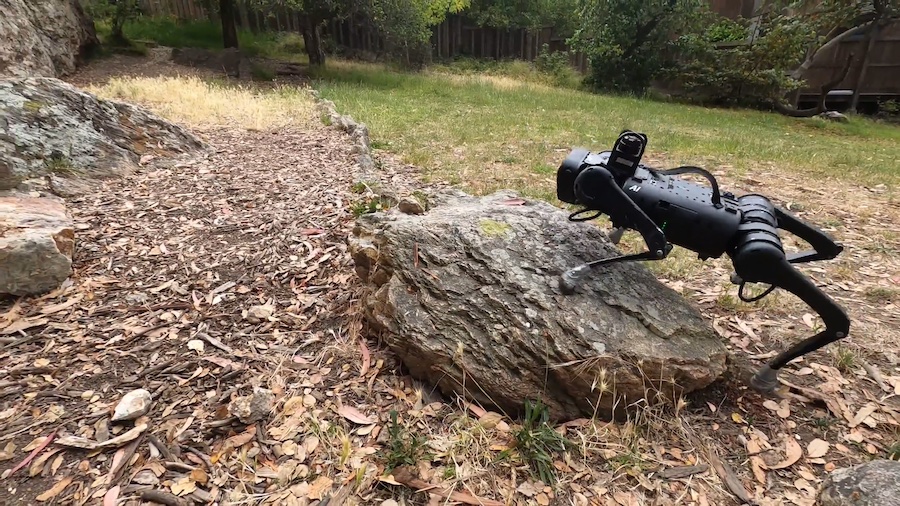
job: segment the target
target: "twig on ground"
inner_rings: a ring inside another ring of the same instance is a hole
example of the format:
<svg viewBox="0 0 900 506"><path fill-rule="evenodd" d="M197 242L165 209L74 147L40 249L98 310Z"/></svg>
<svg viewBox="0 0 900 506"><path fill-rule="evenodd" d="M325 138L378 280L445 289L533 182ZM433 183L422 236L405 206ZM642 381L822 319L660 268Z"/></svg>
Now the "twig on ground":
<svg viewBox="0 0 900 506"><path fill-rule="evenodd" d="M180 498L170 493L158 490L145 490L140 493L140 497L144 501L154 502L168 506L187 506L188 503Z"/></svg>
<svg viewBox="0 0 900 506"><path fill-rule="evenodd" d="M872 378L882 391L891 391L891 389L887 387L880 373L877 368L869 363L861 357L857 359L869 376Z"/></svg>

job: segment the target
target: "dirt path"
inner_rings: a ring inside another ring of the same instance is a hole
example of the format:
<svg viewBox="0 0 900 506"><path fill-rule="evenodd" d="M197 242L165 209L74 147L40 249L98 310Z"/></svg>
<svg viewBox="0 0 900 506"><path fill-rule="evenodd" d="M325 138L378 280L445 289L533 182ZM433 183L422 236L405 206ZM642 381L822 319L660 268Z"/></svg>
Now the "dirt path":
<svg viewBox="0 0 900 506"><path fill-rule="evenodd" d="M142 160L146 167L130 177L100 182L90 194L66 200L79 234L73 275L64 287L43 297L8 302L0 321L7 337L0 344L2 366L0 423L0 469L5 475L36 447L53 441L34 461L1 482L0 504L29 504L48 499L63 504L98 504L107 496L136 499L146 490L164 491L194 502L291 504L350 491L339 479L338 459L347 474L370 484L378 469L361 461L380 432L367 422L361 434L354 434L365 416L376 417L412 384L391 373L396 364L365 344L355 306L358 285L345 243L353 218L355 156L342 132L320 125L301 130L263 131L224 128L197 132L209 142L212 152L175 160ZM112 410L124 393L141 388L152 393L151 411L135 421L111 422ZM269 390L276 401L255 419L243 422L229 414L229 402L258 388ZM78 85L126 72L141 60L122 56L103 71L91 66L71 80ZM150 76L172 74L167 65L145 60L134 72ZM85 442L119 441L97 450L83 448ZM346 438L354 452L342 454L341 437ZM344 404L357 410L348 414L340 409Z"/></svg>

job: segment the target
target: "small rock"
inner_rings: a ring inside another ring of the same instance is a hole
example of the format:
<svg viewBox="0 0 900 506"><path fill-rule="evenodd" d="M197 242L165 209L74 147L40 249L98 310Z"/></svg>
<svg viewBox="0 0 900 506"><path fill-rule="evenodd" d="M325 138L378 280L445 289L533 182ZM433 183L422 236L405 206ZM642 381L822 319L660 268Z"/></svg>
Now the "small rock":
<svg viewBox="0 0 900 506"><path fill-rule="evenodd" d="M821 118L832 121L844 123L849 122L849 118L843 114L839 112L835 111L825 111L818 116Z"/></svg>
<svg viewBox="0 0 900 506"><path fill-rule="evenodd" d="M405 214L416 214L414 215L422 214L426 211L422 203L416 198L412 196L403 196L399 202L398 207L401 212Z"/></svg>
<svg viewBox="0 0 900 506"><path fill-rule="evenodd" d="M900 461L879 459L855 466L836 470L825 478L819 490L816 506L900 506Z"/></svg>
<svg viewBox="0 0 900 506"><path fill-rule="evenodd" d="M72 256L74 252L75 237L71 219L65 207L58 201L42 198L0 197L0 258L4 267L0 271L0 293L16 295L32 295L45 293L59 287L71 273Z"/></svg>
<svg viewBox="0 0 900 506"><path fill-rule="evenodd" d="M275 397L272 391L262 388L256 387L251 395L237 397L229 403L228 410L231 415L236 417L243 423L248 424L265 418L273 408Z"/></svg>
<svg viewBox="0 0 900 506"><path fill-rule="evenodd" d="M152 402L151 394L146 389L139 389L130 392L125 395L116 406L111 420L116 421L133 420L147 413L148 412Z"/></svg>

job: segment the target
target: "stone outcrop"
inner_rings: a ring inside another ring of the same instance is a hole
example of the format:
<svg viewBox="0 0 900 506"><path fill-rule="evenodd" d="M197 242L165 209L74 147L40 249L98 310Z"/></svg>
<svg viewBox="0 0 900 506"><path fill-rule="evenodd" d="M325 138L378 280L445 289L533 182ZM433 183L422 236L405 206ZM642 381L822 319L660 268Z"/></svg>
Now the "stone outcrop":
<svg viewBox="0 0 900 506"><path fill-rule="evenodd" d="M651 403L705 387L725 372L726 350L716 333L689 302L661 283L642 264L615 264L592 273L573 295L563 295L557 282L561 272L589 260L620 254L600 229L592 224L569 222L565 211L539 201L525 201L510 191L479 198L455 191L431 197L428 212L407 215L397 210L360 216L349 242L357 273L369 287L363 304L370 325L384 334L384 339L414 376L435 384L446 393L458 393L511 413L521 413L526 400L541 400L558 420L598 414L609 418L617 414L612 407L645 398Z"/></svg>
<svg viewBox="0 0 900 506"><path fill-rule="evenodd" d="M62 203L49 199L39 198L0 197L0 293L16 295L28 295L41 294L56 288L70 275L74 248L74 233L72 220Z"/></svg>
<svg viewBox="0 0 900 506"><path fill-rule="evenodd" d="M85 13L79 0L0 0L0 75L27 77L31 76L58 77L70 74L92 49L99 45L93 21Z"/></svg>
<svg viewBox="0 0 900 506"><path fill-rule="evenodd" d="M76 175L87 177L104 177L123 173L136 166L144 155L167 156L189 152L204 147L202 141L186 130L134 105L102 99L55 78L0 78L0 190L13 188L25 179L51 174Z"/></svg>
<svg viewBox="0 0 900 506"><path fill-rule="evenodd" d="M900 461L879 459L855 466L836 470L829 475L823 482L819 490L816 506L900 506Z"/></svg>

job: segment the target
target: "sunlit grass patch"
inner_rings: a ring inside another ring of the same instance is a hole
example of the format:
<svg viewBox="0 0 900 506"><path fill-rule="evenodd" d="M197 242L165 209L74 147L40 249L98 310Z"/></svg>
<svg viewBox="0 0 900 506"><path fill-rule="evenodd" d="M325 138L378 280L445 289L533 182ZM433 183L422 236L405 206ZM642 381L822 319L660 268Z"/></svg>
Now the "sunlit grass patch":
<svg viewBox="0 0 900 506"><path fill-rule="evenodd" d="M315 123L314 102L311 96L302 89L287 86L264 90L255 90L249 87L218 84L205 81L195 77L128 77L111 79L106 85L87 89L100 97L121 100L146 106L167 119L193 127L208 127L230 125L259 130L282 128L292 126L308 127Z"/></svg>

